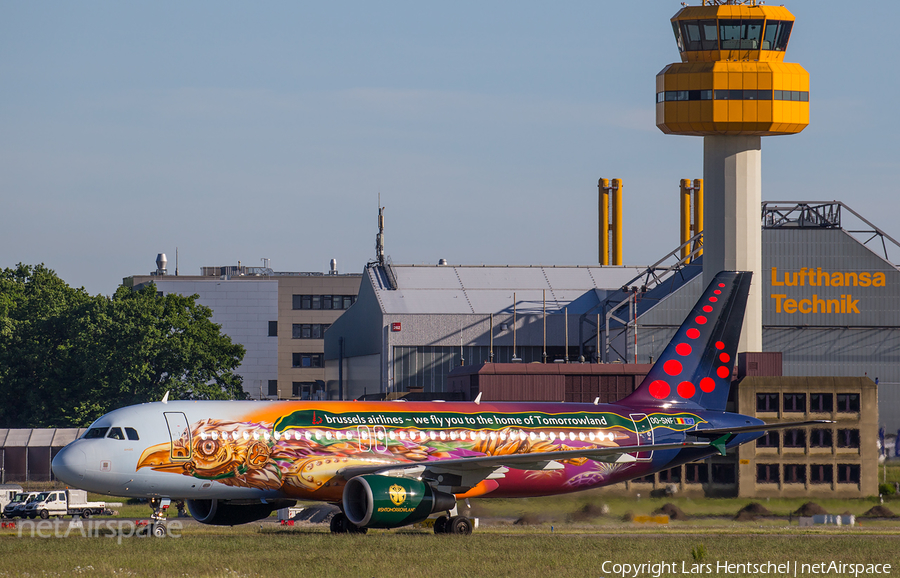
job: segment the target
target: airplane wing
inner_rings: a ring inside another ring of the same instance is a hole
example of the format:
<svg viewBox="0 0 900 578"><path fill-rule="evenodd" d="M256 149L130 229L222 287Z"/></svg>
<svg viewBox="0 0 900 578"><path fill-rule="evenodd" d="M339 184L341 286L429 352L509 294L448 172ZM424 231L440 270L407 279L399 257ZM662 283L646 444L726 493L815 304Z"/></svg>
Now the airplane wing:
<svg viewBox="0 0 900 578"><path fill-rule="evenodd" d="M560 451L464 457L421 462L401 462L351 466L336 472L346 479L361 475L373 474L403 476L419 476L435 481L440 489L454 493L464 493L483 480L502 478L508 469L535 470L553 470L563 468L561 461L581 458L610 463L627 463L637 461L630 453L689 448L710 448L710 442L680 442L676 443L630 446L599 447Z"/></svg>

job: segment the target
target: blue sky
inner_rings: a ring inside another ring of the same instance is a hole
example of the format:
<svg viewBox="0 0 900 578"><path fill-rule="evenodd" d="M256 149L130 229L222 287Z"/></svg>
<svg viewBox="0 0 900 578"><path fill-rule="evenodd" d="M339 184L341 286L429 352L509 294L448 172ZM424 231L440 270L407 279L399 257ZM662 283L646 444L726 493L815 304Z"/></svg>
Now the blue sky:
<svg viewBox="0 0 900 578"><path fill-rule="evenodd" d="M374 255L378 193L386 210L386 251L396 263L529 264L596 264L596 182L599 177L624 179L625 264L648 265L678 245L678 180L702 177L702 139L664 135L654 125L655 74L679 58L669 23L681 2L454 2L271 2L252 5L234 2L16 2L0 1L0 267L44 262L69 283L95 293L111 294L125 276L151 272L157 252L167 253L172 271L178 247L180 273L196 275L201 266L236 264L259 266L263 257L281 271L324 271L335 257L342 272L359 272ZM879 32L875 23L900 21L900 3L883 3L859 11L831 1L795 0L785 4L798 18L785 60L802 64L811 74L811 124L801 135L763 139L763 199L768 200L842 200L897 238L900 115L896 107L898 75L893 34Z"/></svg>

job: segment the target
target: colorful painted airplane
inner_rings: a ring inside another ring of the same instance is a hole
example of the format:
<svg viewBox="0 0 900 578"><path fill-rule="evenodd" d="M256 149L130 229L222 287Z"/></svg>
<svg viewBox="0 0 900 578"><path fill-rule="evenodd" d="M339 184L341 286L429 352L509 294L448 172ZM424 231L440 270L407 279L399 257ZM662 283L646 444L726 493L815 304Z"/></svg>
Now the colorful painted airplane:
<svg viewBox="0 0 900 578"><path fill-rule="evenodd" d="M82 437L62 449L52 461L54 475L65 483L95 492L119 496L152 498L158 506L162 500L184 500L195 519L206 524L233 525L259 520L297 500L319 500L340 506L331 523L332 532L363 532L368 528L396 528L419 522L437 513L435 533L471 533L472 520L456 514L457 500L473 497L523 497L566 493L613 484L709 457L760 437L765 431L823 422L799 422L769 425L753 417L724 412L750 283L750 273L721 272L709 286L639 387L616 404L449 402L284 401L280 402L196 401L163 401L118 409L97 419Z"/></svg>

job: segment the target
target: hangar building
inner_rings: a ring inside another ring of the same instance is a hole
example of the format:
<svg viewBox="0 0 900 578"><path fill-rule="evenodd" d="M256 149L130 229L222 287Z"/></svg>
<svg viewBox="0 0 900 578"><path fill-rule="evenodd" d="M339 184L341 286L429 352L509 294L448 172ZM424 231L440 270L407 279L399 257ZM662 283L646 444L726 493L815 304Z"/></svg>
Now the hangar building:
<svg viewBox="0 0 900 578"><path fill-rule="evenodd" d="M446 375L455 367L491 361L510 362L514 356L524 362L565 360L599 361L649 363L658 356L702 291L702 259L679 258L678 249L652 267L449 266L371 265L364 271L358 302L337 321L325 335L325 376L330 398L343 386L344 398L421 388L425 391L446 391ZM762 279L754 279L763 296L763 350L782 354L784 376L870 377L879 383L881 425L894 432L900 427L900 415L885 408L900 406L900 271L888 258L888 247L900 251L900 244L840 202L821 203L764 203L762 213ZM852 227L842 225L849 217Z"/></svg>

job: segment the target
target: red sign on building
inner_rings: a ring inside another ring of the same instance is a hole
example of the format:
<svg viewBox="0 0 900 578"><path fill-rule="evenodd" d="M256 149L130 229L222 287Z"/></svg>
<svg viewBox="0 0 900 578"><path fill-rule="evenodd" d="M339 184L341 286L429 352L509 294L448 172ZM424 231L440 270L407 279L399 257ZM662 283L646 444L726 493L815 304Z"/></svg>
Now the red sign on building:
<svg viewBox="0 0 900 578"><path fill-rule="evenodd" d="M391 330L394 332L400 332L401 330L401 323L399 322L393 322L391 325Z"/></svg>

